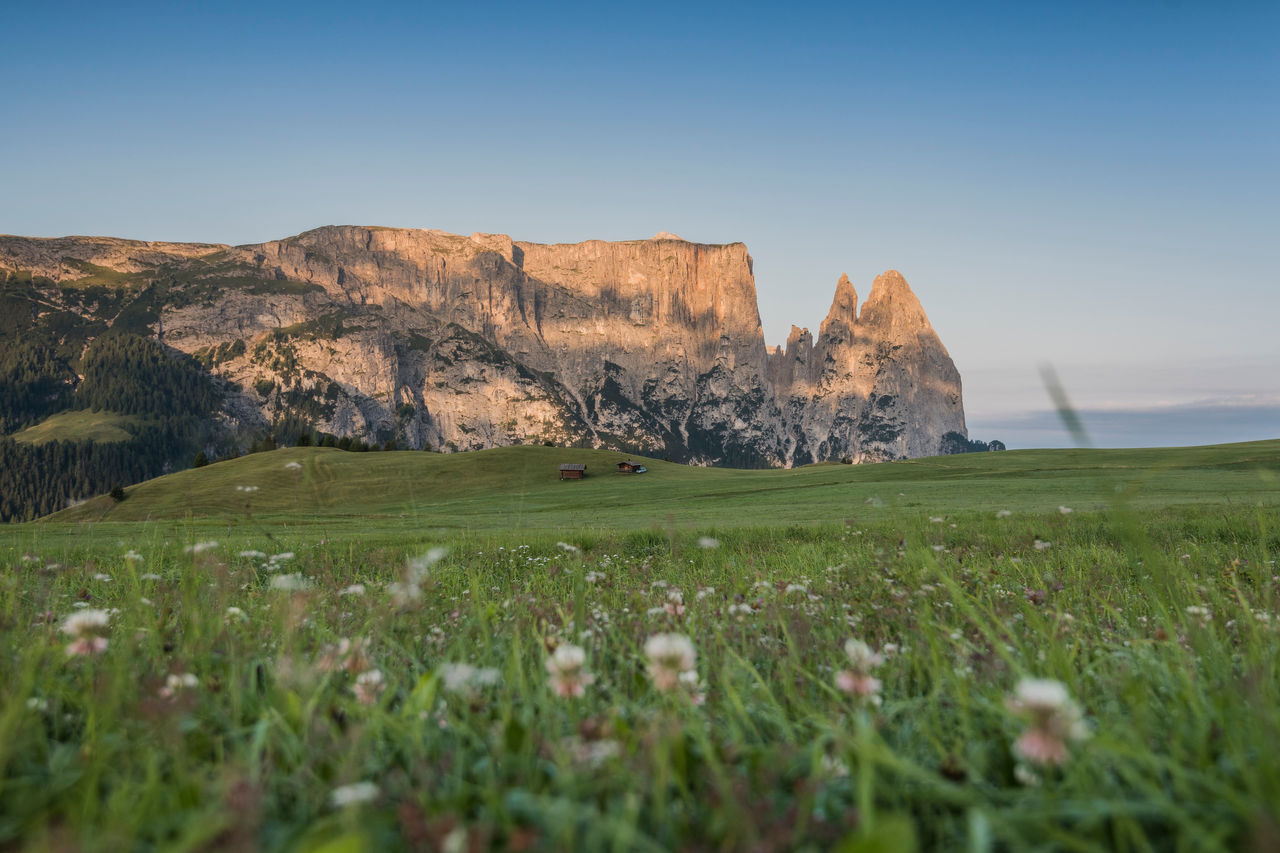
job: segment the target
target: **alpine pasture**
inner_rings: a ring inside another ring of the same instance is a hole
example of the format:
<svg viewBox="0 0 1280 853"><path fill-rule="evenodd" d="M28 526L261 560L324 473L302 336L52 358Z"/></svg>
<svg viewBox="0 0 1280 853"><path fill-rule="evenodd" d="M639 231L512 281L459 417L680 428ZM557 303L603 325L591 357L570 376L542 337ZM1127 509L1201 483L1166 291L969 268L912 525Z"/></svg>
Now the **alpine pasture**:
<svg viewBox="0 0 1280 853"><path fill-rule="evenodd" d="M37 850L567 850L1270 850L1280 843L1280 650L1277 572L1280 441L1182 450L993 452L867 466L823 465L789 471L698 470L647 459L645 475L614 474L620 454L528 446L454 455L299 448L261 453L159 478L29 524L0 527L0 677L0 847ZM587 463L586 480L560 482L558 464Z"/></svg>

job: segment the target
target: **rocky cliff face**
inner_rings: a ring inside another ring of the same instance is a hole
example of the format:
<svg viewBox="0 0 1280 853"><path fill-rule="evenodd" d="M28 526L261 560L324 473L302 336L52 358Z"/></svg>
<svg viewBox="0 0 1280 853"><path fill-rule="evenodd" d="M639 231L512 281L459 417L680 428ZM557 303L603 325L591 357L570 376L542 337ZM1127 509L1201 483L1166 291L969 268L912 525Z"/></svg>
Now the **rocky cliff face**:
<svg viewBox="0 0 1280 853"><path fill-rule="evenodd" d="M843 276L817 339L794 327L785 350L767 351L758 313L751 258L742 244L701 245L664 233L650 240L547 245L513 241L505 235L458 236L435 230L324 227L288 239L241 247L133 242L100 238L37 239L0 237L0 271L8 271L7 293L23 287L40 297L34 309L74 312L102 325L130 323L195 356L242 390L228 402L228 417L252 427L294 414L324 431L450 451L534 441L616 448L702 464L770 466L834 459L872 460L936 454L944 432L965 432L959 375L905 280L892 270L877 279L860 313L853 285Z"/></svg>

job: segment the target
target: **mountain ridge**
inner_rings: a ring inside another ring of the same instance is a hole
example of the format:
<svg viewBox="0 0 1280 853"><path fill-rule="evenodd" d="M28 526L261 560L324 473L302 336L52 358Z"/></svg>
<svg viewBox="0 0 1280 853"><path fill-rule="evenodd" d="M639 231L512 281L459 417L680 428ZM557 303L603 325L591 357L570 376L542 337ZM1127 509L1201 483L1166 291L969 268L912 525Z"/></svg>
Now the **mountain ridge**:
<svg viewBox="0 0 1280 853"><path fill-rule="evenodd" d="M853 284L843 275L817 337L795 327L785 348L765 346L751 258L744 243L700 244L663 232L648 240L534 244L505 235L362 226L321 226L284 239L241 245L131 241L108 237L0 238L0 270L6 274L6 299L29 298L36 331L44 314L64 314L61 326L88 326L81 343L120 325L201 360L210 372L231 383L223 419L242 430L265 429L288 418L337 434L444 451L536 442L635 450L695 464L771 467L835 459L867 461L937 454L947 432L965 433L960 376L905 278L893 270L878 277L861 307ZM73 359L77 333L63 333L57 342Z"/></svg>

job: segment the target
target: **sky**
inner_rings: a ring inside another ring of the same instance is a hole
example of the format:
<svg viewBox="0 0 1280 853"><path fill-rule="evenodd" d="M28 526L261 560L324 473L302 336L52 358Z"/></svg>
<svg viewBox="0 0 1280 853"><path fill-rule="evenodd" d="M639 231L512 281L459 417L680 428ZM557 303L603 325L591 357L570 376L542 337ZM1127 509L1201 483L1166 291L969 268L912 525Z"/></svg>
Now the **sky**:
<svg viewBox="0 0 1280 853"><path fill-rule="evenodd" d="M492 232L543 243L644 238L665 230L699 242L745 242L751 251L767 343L783 343L791 324L817 329L845 272L865 300L875 275L893 267L906 275L963 377L970 436L1022 447L1069 446L1040 377L1051 364L1098 446L1180 445L1280 436L1280 2L1174 1L663 4L218 3L23 4L6 10L0 65L0 232L36 236L79 234L238 244L280 238L325 224L372 224Z"/></svg>

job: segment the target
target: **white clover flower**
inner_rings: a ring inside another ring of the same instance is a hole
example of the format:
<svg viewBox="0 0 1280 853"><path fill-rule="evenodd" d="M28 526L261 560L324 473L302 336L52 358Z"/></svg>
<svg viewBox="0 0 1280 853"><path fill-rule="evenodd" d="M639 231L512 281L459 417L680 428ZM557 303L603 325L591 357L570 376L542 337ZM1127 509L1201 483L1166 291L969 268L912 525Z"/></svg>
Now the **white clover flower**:
<svg viewBox="0 0 1280 853"><path fill-rule="evenodd" d="M370 705L375 703L378 697L386 687L385 680L382 672L376 668L359 673L356 678L352 690L358 701L363 704Z"/></svg>
<svg viewBox="0 0 1280 853"><path fill-rule="evenodd" d="M356 583L348 586L339 591L339 596L361 596L365 594L366 588L364 584L360 583Z"/></svg>
<svg viewBox="0 0 1280 853"><path fill-rule="evenodd" d="M311 588L311 582L300 573L273 576L268 588L275 590L294 591L302 591Z"/></svg>
<svg viewBox="0 0 1280 853"><path fill-rule="evenodd" d="M135 562L144 562L144 558L140 553L133 549L130 549L124 556L124 560Z"/></svg>
<svg viewBox="0 0 1280 853"><path fill-rule="evenodd" d="M230 606L226 608L224 619L229 623L234 620L242 621L248 621L248 615L240 608L236 606Z"/></svg>
<svg viewBox="0 0 1280 853"><path fill-rule="evenodd" d="M363 781L334 789L330 795L330 802L334 808L343 808L373 801L380 795L380 788L373 782ZM290 463L291 466L298 463Z"/></svg>
<svg viewBox="0 0 1280 853"><path fill-rule="evenodd" d="M564 542L557 542L557 547L561 550L568 553L576 553L580 550L577 546Z"/></svg>
<svg viewBox="0 0 1280 853"><path fill-rule="evenodd" d="M479 668L463 663L445 663L440 669L441 676L445 689L452 692L467 693L473 693L482 688L493 686L499 682L501 678L499 671L493 668Z"/></svg>
<svg viewBox="0 0 1280 853"><path fill-rule="evenodd" d="M1033 547L1038 551L1042 551L1052 547L1052 542L1041 540L1037 538L1033 543Z"/></svg>
<svg viewBox="0 0 1280 853"><path fill-rule="evenodd" d="M871 674L883 663L883 655L872 650L865 642L850 638L843 647L851 668L836 673L836 684L839 689L875 706L879 706L882 700L880 695L881 681Z"/></svg>
<svg viewBox="0 0 1280 853"><path fill-rule="evenodd" d="M172 674L172 673L167 676L165 685L160 691L160 695L165 698L170 698L185 690L195 689L199 683L198 677L191 673Z"/></svg>
<svg viewBox="0 0 1280 853"><path fill-rule="evenodd" d="M1013 513L1009 510L1003 509L996 512L996 518L1001 519L1011 517Z"/></svg>
<svg viewBox="0 0 1280 853"><path fill-rule="evenodd" d="M705 549L714 549L719 548L721 544L719 540L713 537L707 536L699 537L698 544L699 547Z"/></svg>
<svg viewBox="0 0 1280 853"><path fill-rule="evenodd" d="M77 639L95 635L109 627L110 615L107 611L98 609L85 609L72 614L65 618L60 628L62 632Z"/></svg>
<svg viewBox="0 0 1280 853"><path fill-rule="evenodd" d="M421 599L421 587L415 583L399 582L393 582L387 585L388 592L397 608L402 608Z"/></svg>
<svg viewBox="0 0 1280 853"><path fill-rule="evenodd" d="M1065 685L1055 680L1025 678L1019 682L1012 697L1006 703L1010 710L1029 721L1029 726L1014 744L1014 752L1021 758L1034 764L1047 765L1058 765L1066 763L1070 756L1067 745L1068 740L1083 740L1089 736L1089 731L1083 720L1079 706L1072 700Z"/></svg>
<svg viewBox="0 0 1280 853"><path fill-rule="evenodd" d="M1061 514L1065 515L1073 513L1073 508L1066 506L1059 506L1058 510Z"/></svg>
<svg viewBox="0 0 1280 853"><path fill-rule="evenodd" d="M108 641L103 635L109 627L110 615L108 611L96 609L82 609L66 617L59 629L74 640L66 648L66 655L71 656L88 656L102 653L108 646Z"/></svg>
<svg viewBox="0 0 1280 853"><path fill-rule="evenodd" d="M678 685L682 673L694 671L696 663L696 652L690 639L686 635L671 633L661 633L649 637L644 646L644 652L648 660L648 673L657 689L664 692L672 690Z"/></svg>
<svg viewBox="0 0 1280 853"><path fill-rule="evenodd" d="M585 688L594 682L594 675L585 670L586 652L581 647L566 643L558 646L545 662L550 678L551 685L556 695L566 698L574 698L584 696Z"/></svg>
<svg viewBox="0 0 1280 853"><path fill-rule="evenodd" d="M192 544L185 547L184 552L192 554L199 554L218 547L218 542L213 540L209 540Z"/></svg>
<svg viewBox="0 0 1280 853"><path fill-rule="evenodd" d="M264 552L256 550L243 550L238 553L238 557L253 559L263 559L268 556Z"/></svg>

